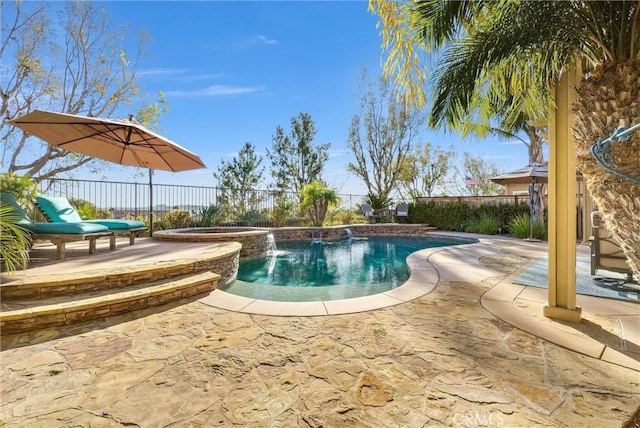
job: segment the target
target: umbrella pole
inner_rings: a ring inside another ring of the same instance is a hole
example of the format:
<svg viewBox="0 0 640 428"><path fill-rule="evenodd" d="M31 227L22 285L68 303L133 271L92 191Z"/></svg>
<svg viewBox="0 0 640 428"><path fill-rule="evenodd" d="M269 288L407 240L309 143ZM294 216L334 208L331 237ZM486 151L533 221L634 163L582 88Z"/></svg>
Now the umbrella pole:
<svg viewBox="0 0 640 428"><path fill-rule="evenodd" d="M535 217L535 204L536 202L534 198L535 198L535 180L529 185L530 187L530 232L529 239L533 239L533 229Z"/></svg>
<svg viewBox="0 0 640 428"><path fill-rule="evenodd" d="M535 210L535 203L536 203L535 199L536 195L535 190L536 180L533 176L532 181L529 185L529 199L530 221L530 231L529 238L525 239L528 241L538 241L534 237L534 232Z"/></svg>
<svg viewBox="0 0 640 428"><path fill-rule="evenodd" d="M152 179L153 171L152 169L149 169L149 190L150 194L149 201L150 199L149 216L149 236L152 237L153 235L153 183Z"/></svg>

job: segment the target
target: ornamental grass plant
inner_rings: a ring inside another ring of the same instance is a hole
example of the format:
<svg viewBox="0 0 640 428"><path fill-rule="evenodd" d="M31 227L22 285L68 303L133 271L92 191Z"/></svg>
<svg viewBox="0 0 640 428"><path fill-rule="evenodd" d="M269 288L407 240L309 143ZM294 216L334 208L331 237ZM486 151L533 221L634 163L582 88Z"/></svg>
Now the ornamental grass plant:
<svg viewBox="0 0 640 428"><path fill-rule="evenodd" d="M521 214L513 218L512 219L509 225L509 230L510 234L519 239L533 238L537 239L546 240L547 236L547 228L545 222L535 220L533 224L533 229L531 229L531 220L529 215Z"/></svg>

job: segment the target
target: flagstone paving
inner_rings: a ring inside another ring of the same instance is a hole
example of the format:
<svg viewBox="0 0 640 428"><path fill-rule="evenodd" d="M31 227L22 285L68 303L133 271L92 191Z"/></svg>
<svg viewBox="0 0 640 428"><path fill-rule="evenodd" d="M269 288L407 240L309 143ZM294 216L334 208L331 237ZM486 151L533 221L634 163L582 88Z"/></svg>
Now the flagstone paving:
<svg viewBox="0 0 640 428"><path fill-rule="evenodd" d="M10 427L232 427L315 427L532 426L609 427L633 426L632 417L640 406L640 371L577 353L520 330L496 317L482 306L480 297L523 264L520 254L491 255L482 264L495 275L458 281L449 273L432 292L408 303L360 313L327 316L293 317L258 315L228 311L194 300L69 327L2 337L0 418ZM585 323L598 323L615 334L615 326L585 312Z"/></svg>

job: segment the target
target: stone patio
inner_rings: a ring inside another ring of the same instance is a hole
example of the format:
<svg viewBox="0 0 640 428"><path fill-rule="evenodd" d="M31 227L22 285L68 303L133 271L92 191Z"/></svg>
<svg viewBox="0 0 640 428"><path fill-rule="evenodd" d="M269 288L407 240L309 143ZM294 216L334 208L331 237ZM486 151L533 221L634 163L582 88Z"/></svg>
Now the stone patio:
<svg viewBox="0 0 640 428"><path fill-rule="evenodd" d="M541 317L546 292L512 284L509 279L546 251L545 244L490 238L477 245L445 248L419 255L437 272L435 288L423 297L364 312L319 316L282 316L233 311L217 307L216 293L156 308L80 324L2 337L0 418L10 427L215 426L286 427L556 426L579 427L634 427L633 417L640 406L640 304L579 296L577 301L583 308L583 322L576 326ZM94 270L100 259L82 254ZM63 268L63 264L49 265L52 272Z"/></svg>

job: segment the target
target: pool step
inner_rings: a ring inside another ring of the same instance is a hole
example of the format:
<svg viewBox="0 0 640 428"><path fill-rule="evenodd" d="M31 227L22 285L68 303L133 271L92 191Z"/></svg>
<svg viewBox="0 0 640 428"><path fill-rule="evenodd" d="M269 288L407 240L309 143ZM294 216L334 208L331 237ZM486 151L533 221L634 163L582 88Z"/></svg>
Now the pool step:
<svg viewBox="0 0 640 428"><path fill-rule="evenodd" d="M118 290L107 289L77 292L71 296L65 295L48 296L40 299L14 299L2 302L2 312L0 312L0 332L3 336L38 329L64 326L87 320L92 320L162 305L174 301L209 292L215 289L220 279L220 275L207 271L199 273L184 275L179 278L174 277L153 281L146 281L119 287Z"/></svg>

